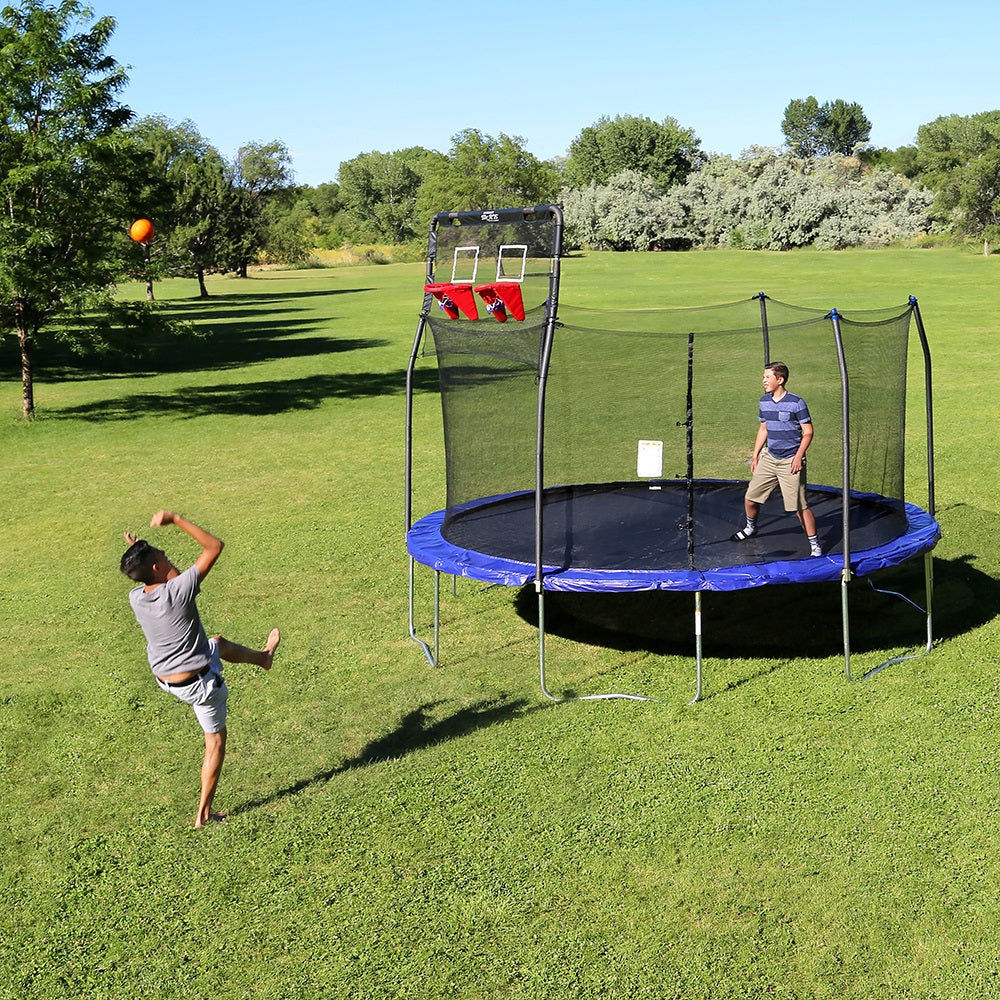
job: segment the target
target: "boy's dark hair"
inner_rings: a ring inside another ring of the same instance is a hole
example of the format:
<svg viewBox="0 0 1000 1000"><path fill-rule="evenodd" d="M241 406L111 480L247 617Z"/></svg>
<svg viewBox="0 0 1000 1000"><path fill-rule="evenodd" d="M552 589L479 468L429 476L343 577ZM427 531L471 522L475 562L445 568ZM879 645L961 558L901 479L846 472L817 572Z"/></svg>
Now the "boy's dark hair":
<svg viewBox="0 0 1000 1000"><path fill-rule="evenodd" d="M779 361L766 364L764 368L771 370L776 377L782 378L784 384L786 385L789 377L789 371L787 365Z"/></svg>
<svg viewBox="0 0 1000 1000"><path fill-rule="evenodd" d="M122 573L134 581L146 584L152 582L151 569L157 551L145 539L139 539L130 546L122 556L120 567Z"/></svg>

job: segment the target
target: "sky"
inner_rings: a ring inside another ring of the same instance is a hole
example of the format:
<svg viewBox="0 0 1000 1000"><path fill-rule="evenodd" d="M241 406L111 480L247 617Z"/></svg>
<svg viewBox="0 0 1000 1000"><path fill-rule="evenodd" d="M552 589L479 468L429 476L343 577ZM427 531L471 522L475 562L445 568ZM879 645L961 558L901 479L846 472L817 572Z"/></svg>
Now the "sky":
<svg viewBox="0 0 1000 1000"><path fill-rule="evenodd" d="M297 182L312 185L336 180L340 164L362 153L420 146L448 153L454 134L466 128L521 137L527 150L542 160L564 155L581 130L604 116L637 115L661 121L668 117L693 130L705 152L736 154L753 145L780 146L783 109L795 98L857 102L873 125L870 142L890 148L914 143L919 126L945 114L967 115L1000 108L997 44L1000 33L1000 2L971 0L843 0L831 4L797 0L690 0L464 0L241 0L85 0L98 17L111 15L118 23L107 52L128 69L130 83L118 97L139 116L158 114L176 122L188 120L227 158L245 143L281 140L289 149Z"/></svg>

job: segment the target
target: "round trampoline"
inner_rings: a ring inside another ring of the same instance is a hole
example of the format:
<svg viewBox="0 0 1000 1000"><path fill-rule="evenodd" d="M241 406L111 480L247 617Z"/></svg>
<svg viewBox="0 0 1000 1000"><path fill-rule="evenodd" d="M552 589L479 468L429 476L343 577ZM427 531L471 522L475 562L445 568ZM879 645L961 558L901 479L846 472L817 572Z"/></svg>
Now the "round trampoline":
<svg viewBox="0 0 1000 1000"><path fill-rule="evenodd" d="M701 593L782 584L840 582L843 592L845 669L851 679L847 583L923 554L925 558L927 647L931 647L932 550L940 535L933 508L933 446L929 348L915 297L897 307L844 313L777 303L762 292L735 303L689 309L599 309L560 302L561 214L557 206L435 215L429 239L424 303L406 372L406 544L410 559L410 634L434 665L438 663L439 573L512 587L533 584L539 599L539 659L543 693L554 700L545 683L544 592L675 590L695 593L696 701L701 695ZM757 425L761 369L780 357L790 369L791 390L807 399L815 433L808 455L808 499L824 555L812 558L797 517L785 512L778 493L763 506L755 537L740 543L731 538L742 522L751 446ZM445 445L446 507L417 519L412 516L413 406L416 362L429 352L437 363ZM911 321L918 334L924 372L928 509L904 498L908 365ZM414 607L414 562L435 571L433 648L417 636Z"/></svg>
<svg viewBox="0 0 1000 1000"><path fill-rule="evenodd" d="M827 487L810 487L808 494L825 555L812 559L797 521L776 507L765 505L757 535L746 542L731 541L734 525L738 526L746 482L693 482L690 492L683 484L614 483L546 489L542 570L546 590L587 592L656 590L693 591L730 591L772 584L839 581L844 569L841 492ZM437 511L417 521L406 536L410 556L436 571L505 586L524 586L536 577L534 542L535 493L528 491L469 503L453 516L445 534L445 511ZM850 505L850 569L853 576L867 576L930 550L941 536L936 520L918 507L879 496L854 493ZM693 504L693 524L688 532L688 499Z"/></svg>

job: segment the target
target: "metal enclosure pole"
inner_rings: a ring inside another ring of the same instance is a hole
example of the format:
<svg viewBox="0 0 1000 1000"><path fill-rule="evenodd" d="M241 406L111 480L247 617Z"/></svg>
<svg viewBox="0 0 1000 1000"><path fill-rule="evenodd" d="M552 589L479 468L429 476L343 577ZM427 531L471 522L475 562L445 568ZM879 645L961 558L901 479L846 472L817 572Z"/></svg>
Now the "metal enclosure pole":
<svg viewBox="0 0 1000 1000"><path fill-rule="evenodd" d="M433 298L429 292L425 292L422 309L419 317L406 372L404 460L404 512L406 533L412 526L412 435L414 372ZM435 572L434 595L434 650L416 635L414 607L415 601L415 574L414 559L410 556L408 585L409 635L420 646L432 666L437 666L439 656L439 572ZM432 219L429 232L425 284L432 284L436 255L438 215Z"/></svg>
<svg viewBox="0 0 1000 1000"><path fill-rule="evenodd" d="M911 295L910 301L921 347L924 365L925 409L926 435L928 510L931 516L935 517L935 480L931 356L924 326L916 297ZM925 555L926 650L929 653L933 643L932 606L933 584L933 554L929 550Z"/></svg>
<svg viewBox="0 0 1000 1000"><path fill-rule="evenodd" d="M685 426L686 430L686 487L687 497L686 526L688 565L690 570L695 570L694 501L693 380L694 350L695 335L691 330L688 337L687 381ZM702 686L702 635L701 594L700 590L695 590L695 618L694 622L696 673L696 692L692 703L700 699Z"/></svg>
<svg viewBox="0 0 1000 1000"><path fill-rule="evenodd" d="M932 387L931 359L929 347L917 299L911 295L910 300L924 360L925 409L927 448L928 513L935 517L935 487Z"/></svg>
<svg viewBox="0 0 1000 1000"><path fill-rule="evenodd" d="M424 329L431 307L433 297L429 292L425 292L422 310L419 317L406 372L405 418L404 465L405 524L407 532L412 525L412 425L414 372L422 341ZM431 284L433 280L433 270L436 257L437 231L437 215L431 223L428 239L428 249L425 284Z"/></svg>
<svg viewBox="0 0 1000 1000"><path fill-rule="evenodd" d="M841 379L842 435L842 505L843 561L841 576L841 599L842 623L845 669L847 679L851 680L850 661L850 637L848 587L851 578L850 559L850 448L849 383L839 315L836 309L832 309L829 317L832 323L836 350Z"/></svg>
<svg viewBox="0 0 1000 1000"><path fill-rule="evenodd" d="M554 220L552 259L549 282L549 294L540 349L536 422L535 487L535 585L538 607L539 653L540 684L543 694L551 700L559 700L548 692L545 682L545 634L543 556L544 528L543 499L544 481L545 393L557 317L562 241L562 214L559 206L548 206Z"/></svg>
<svg viewBox="0 0 1000 1000"><path fill-rule="evenodd" d="M761 290L756 296L759 300L760 305L763 351L763 360L765 367L770 361L769 334L769 330L766 307L766 303L767 295Z"/></svg>

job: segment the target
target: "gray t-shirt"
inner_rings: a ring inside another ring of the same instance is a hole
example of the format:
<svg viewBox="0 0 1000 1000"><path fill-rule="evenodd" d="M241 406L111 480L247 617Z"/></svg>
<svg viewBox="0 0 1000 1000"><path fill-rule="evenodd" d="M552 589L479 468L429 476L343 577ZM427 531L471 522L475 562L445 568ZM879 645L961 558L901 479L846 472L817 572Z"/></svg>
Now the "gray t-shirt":
<svg viewBox="0 0 1000 1000"><path fill-rule="evenodd" d="M200 574L196 565L192 566L174 578L146 592L142 584L129 592L130 604L147 640L147 654L153 674L160 677L192 670L200 670L210 663L210 651L207 637L202 625L196 604L196 598L200 590Z"/></svg>

